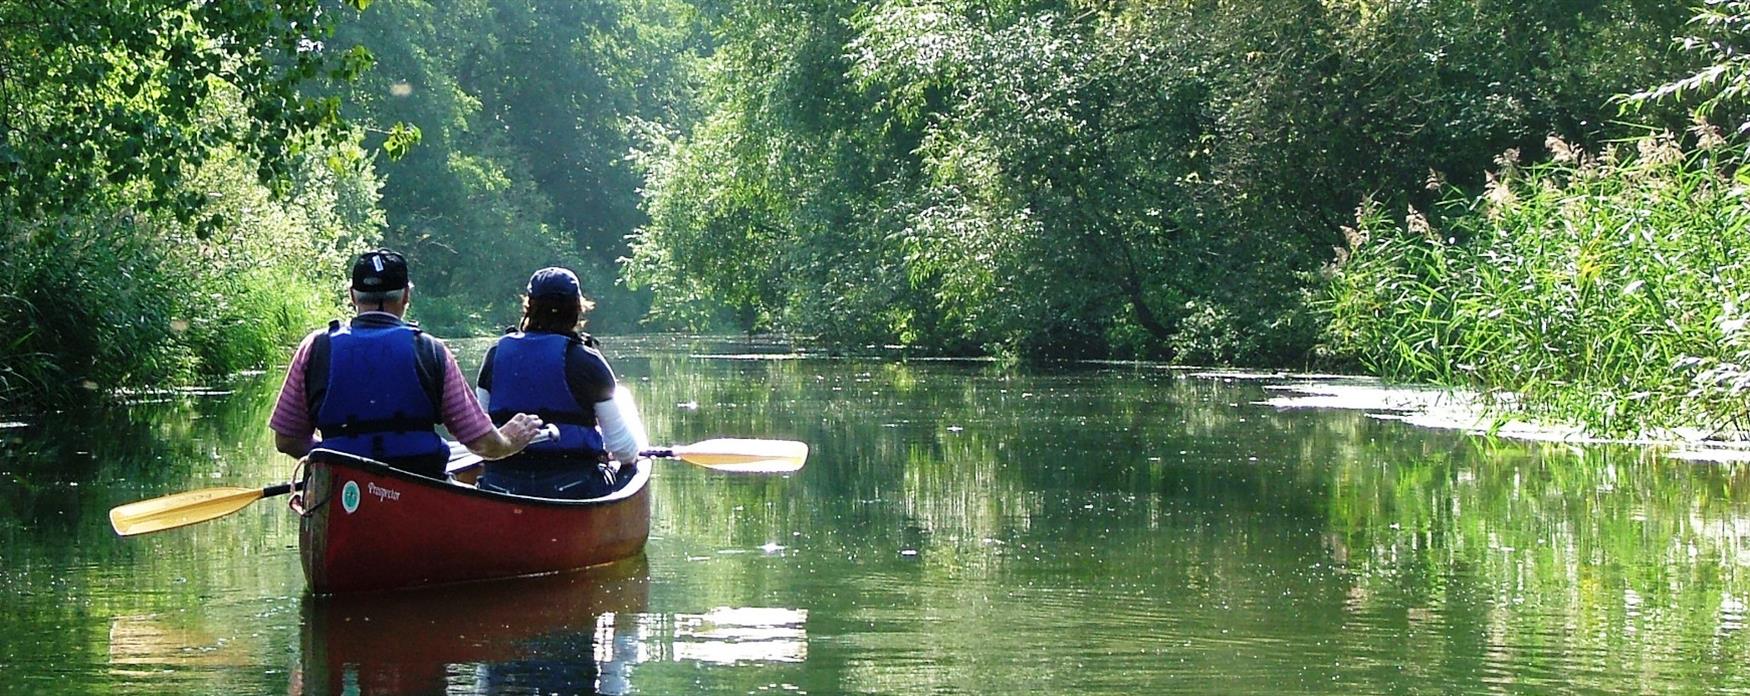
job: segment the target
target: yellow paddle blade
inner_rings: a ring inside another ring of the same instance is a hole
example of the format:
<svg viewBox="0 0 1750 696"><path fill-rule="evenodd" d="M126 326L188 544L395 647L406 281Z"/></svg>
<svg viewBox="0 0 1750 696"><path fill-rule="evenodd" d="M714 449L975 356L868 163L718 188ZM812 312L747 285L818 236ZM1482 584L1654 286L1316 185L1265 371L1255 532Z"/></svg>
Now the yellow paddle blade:
<svg viewBox="0 0 1750 696"><path fill-rule="evenodd" d="M219 487L186 492L130 503L113 508L108 515L117 535L126 536L154 532L206 521L236 512L264 496L264 490L259 488Z"/></svg>
<svg viewBox="0 0 1750 696"><path fill-rule="evenodd" d="M719 471L739 473L786 473L802 469L807 456L808 447L807 443L796 441L724 438L703 441L673 448L674 456L689 463Z"/></svg>

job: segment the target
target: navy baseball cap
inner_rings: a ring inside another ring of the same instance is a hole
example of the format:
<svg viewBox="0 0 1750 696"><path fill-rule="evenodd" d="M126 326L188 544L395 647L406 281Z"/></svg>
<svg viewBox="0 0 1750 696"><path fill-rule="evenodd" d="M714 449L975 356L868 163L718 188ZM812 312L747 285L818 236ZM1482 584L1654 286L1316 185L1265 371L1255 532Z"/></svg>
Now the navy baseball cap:
<svg viewBox="0 0 1750 696"><path fill-rule="evenodd" d="M536 271L528 281L527 292L530 297L547 295L562 296L581 296L580 282L572 271L559 267L548 267Z"/></svg>
<svg viewBox="0 0 1750 696"><path fill-rule="evenodd" d="M361 292L386 292L405 289L409 284L408 268L405 258L400 254L388 249L379 249L359 254L352 267L352 289Z"/></svg>

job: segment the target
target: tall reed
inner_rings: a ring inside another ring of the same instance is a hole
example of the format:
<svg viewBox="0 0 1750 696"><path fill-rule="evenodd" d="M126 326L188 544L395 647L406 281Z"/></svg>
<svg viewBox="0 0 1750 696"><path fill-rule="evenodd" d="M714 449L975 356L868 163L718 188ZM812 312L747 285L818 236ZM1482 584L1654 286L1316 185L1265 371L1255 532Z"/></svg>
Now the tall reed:
<svg viewBox="0 0 1750 696"><path fill-rule="evenodd" d="M1592 156L1551 138L1552 160L1522 168L1515 152L1502 156L1482 196L1450 198L1433 220L1412 210L1400 217L1374 205L1363 205L1319 307L1328 316L1324 347L1335 356L1354 359L1387 378L1479 387L1513 397L1499 401L1541 417L1579 423L1599 433L1625 435L1678 426L1701 426L1715 433L1739 431L1750 350L1742 330L1750 295L1750 270L1739 250L1750 248L1750 175L1738 173L1739 161L1714 133L1702 129L1696 147L1680 148L1670 136L1649 136Z"/></svg>

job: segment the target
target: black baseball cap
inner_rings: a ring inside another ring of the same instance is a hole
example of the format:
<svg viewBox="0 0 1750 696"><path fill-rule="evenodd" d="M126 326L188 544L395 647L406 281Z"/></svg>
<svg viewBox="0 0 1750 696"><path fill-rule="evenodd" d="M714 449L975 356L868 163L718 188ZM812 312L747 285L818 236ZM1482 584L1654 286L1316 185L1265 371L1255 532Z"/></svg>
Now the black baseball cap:
<svg viewBox="0 0 1750 696"><path fill-rule="evenodd" d="M405 258L397 252L387 249L378 249L359 254L352 267L352 290L363 292L386 292L405 289L409 284L408 268Z"/></svg>

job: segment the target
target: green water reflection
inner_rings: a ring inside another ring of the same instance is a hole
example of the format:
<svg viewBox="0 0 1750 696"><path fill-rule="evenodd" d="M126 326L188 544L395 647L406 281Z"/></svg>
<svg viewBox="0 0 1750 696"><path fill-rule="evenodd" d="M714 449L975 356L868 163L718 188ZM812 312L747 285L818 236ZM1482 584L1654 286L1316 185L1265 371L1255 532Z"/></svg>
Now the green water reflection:
<svg viewBox="0 0 1750 696"><path fill-rule="evenodd" d="M1744 469L1674 462L1640 450L1491 442L1338 411L1281 411L1257 404L1279 380L1216 379L1148 366L1085 366L1051 371L1009 370L991 364L775 357L771 346L653 338L609 340L608 353L641 402L652 435L667 443L736 435L803 439L814 445L808 468L793 477L730 477L670 462L657 469L652 536L645 559L586 574L358 600L305 598L297 560L295 518L272 499L217 522L123 541L110 534L103 514L113 504L199 486L264 484L290 473L263 427L279 375L238 379L220 394L141 395L126 407L1 418L0 436L0 691L24 693L531 693L595 689L605 693L1507 693L1740 692L1750 689L1750 647L1746 641L1750 510ZM462 344L463 363L478 361L481 343Z"/></svg>

